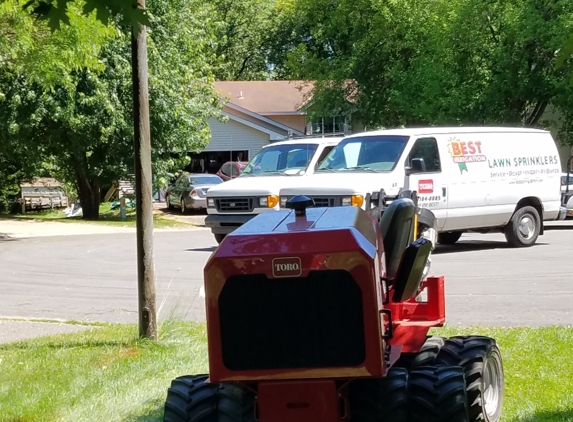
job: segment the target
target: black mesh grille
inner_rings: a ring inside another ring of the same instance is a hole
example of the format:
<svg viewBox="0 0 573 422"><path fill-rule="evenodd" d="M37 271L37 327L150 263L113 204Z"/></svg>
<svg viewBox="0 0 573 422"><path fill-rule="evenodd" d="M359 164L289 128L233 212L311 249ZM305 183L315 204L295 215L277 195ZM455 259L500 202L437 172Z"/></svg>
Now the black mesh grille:
<svg viewBox="0 0 573 422"><path fill-rule="evenodd" d="M332 207L337 205L337 201L335 200L338 198L330 197L312 197L315 203L315 207Z"/></svg>
<svg viewBox="0 0 573 422"><path fill-rule="evenodd" d="M222 198L215 200L215 204L218 211L226 212L239 211L253 211L254 198Z"/></svg>
<svg viewBox="0 0 573 422"><path fill-rule="evenodd" d="M228 279L219 298L222 347L224 364L229 370L252 370L356 366L365 360L365 351L362 297L359 287L347 271L312 271L308 277L275 279L269 279L262 275L243 275L233 276Z"/></svg>

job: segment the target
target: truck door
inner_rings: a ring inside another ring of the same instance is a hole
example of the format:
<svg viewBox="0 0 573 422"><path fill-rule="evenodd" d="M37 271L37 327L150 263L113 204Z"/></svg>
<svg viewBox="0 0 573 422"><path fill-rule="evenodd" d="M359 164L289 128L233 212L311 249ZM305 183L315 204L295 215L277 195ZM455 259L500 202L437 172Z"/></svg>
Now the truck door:
<svg viewBox="0 0 573 422"><path fill-rule="evenodd" d="M431 210L436 217L439 231L446 225L448 200L447 183L442 172L442 165L439 152L438 144L435 138L431 137L427 137L417 139L411 149L406 160L405 167L411 167L412 158L422 159L425 167L420 171L414 173L409 176L409 189L417 191L419 200L419 206Z"/></svg>

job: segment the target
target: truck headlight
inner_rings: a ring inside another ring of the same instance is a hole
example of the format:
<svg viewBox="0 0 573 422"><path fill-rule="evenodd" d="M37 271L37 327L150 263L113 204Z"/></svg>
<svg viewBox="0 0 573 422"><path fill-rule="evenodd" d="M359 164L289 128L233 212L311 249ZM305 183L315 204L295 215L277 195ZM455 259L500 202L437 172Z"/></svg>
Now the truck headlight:
<svg viewBox="0 0 573 422"><path fill-rule="evenodd" d="M279 202L279 197L275 195L270 195L268 196L259 198L259 205L262 207L274 208Z"/></svg>
<svg viewBox="0 0 573 422"><path fill-rule="evenodd" d="M213 198L207 198L207 206L210 207L215 207L215 203Z"/></svg>
<svg viewBox="0 0 573 422"><path fill-rule="evenodd" d="M351 195L353 196L343 197L342 200L342 205L345 206L355 206L360 207L363 205L364 199L362 195Z"/></svg>

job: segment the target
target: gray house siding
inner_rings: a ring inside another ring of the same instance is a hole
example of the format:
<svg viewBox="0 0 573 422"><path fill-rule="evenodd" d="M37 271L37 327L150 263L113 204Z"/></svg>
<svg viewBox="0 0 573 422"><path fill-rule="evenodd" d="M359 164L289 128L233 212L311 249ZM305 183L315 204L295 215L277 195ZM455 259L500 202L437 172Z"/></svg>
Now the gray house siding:
<svg viewBox="0 0 573 422"><path fill-rule="evenodd" d="M211 152L220 151L236 151L249 150L249 160L264 146L270 143L270 135L229 119L227 122L223 123L216 119L208 119L211 132L211 141L203 151Z"/></svg>

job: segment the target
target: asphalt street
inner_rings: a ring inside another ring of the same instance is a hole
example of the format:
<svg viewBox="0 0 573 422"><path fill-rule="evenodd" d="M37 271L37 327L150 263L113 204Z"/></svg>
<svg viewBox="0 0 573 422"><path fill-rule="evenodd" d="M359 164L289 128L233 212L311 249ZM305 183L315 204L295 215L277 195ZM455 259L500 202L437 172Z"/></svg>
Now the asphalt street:
<svg viewBox="0 0 573 422"><path fill-rule="evenodd" d="M137 323L137 282L135 233L130 233L43 237L0 241L0 317L37 318L57 318L69 320ZM434 252L432 274L446 276L446 300L448 325L470 326L475 325L510 326L573 325L573 225L566 230L548 230L535 247L514 250L507 246L502 235L466 235L453 247L440 247ZM160 320L173 316L190 320L204 320L204 300L200 293L203 267L216 245L209 229L198 229L156 233L154 246L157 298Z"/></svg>

